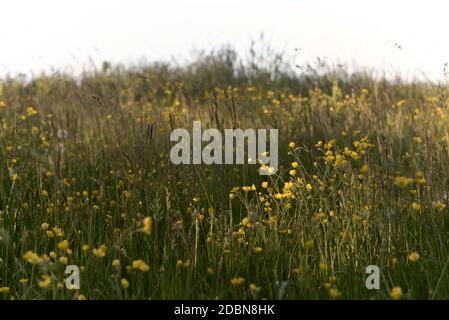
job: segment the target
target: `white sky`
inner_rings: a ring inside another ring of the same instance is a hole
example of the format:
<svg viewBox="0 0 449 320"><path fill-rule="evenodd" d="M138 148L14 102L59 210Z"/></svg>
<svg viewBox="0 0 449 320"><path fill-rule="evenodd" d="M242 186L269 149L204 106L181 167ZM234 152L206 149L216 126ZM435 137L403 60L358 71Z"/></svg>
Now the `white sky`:
<svg viewBox="0 0 449 320"><path fill-rule="evenodd" d="M353 65L373 67L384 72L399 72L408 77L423 73L432 80L449 80L449 76L443 76L444 63L449 62L449 1L440 0L362 0L175 0L76 0L0 0L0 75L24 73L30 76L32 72L56 69L77 72L103 60L126 63L136 62L143 57L148 60L168 60L173 56L183 59L189 57L193 49L213 48L225 43L233 44L239 51L248 48L251 38L256 39L262 30L272 45L286 49L288 54L295 54L294 48L301 48L296 57L297 65L323 56L332 61L338 60Z"/></svg>

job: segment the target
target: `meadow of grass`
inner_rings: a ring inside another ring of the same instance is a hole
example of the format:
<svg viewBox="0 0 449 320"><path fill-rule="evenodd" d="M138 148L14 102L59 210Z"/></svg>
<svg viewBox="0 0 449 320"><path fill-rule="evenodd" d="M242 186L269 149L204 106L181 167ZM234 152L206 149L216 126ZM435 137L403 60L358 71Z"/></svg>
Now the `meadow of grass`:
<svg viewBox="0 0 449 320"><path fill-rule="evenodd" d="M449 249L449 117L448 87L428 83L408 83L375 79L363 74L350 74L340 71L319 74L309 70L299 77L285 69L279 59L268 65L239 65L233 50L224 50L182 67L160 64L137 68L112 67L105 63L102 69L77 79L63 74L43 75L26 82L16 78L3 79L0 83L0 296L4 299L232 299L444 299L449 297L448 255ZM257 165L173 165L169 158L171 129L182 127L189 128L194 120L201 120L204 127L225 128L279 128L280 171L274 176L260 176ZM64 288L65 265L78 265L81 271L81 287L78 291ZM365 288L366 265L378 265L381 272L379 291Z"/></svg>

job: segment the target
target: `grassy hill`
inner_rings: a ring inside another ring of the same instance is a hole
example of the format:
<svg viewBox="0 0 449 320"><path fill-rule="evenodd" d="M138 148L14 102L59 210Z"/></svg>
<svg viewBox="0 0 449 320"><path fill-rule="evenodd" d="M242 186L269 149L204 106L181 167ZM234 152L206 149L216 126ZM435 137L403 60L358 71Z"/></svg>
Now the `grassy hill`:
<svg viewBox="0 0 449 320"><path fill-rule="evenodd" d="M11 77L0 82L0 297L6 299L215 299L333 299L447 298L449 294L449 277L447 273L449 242L449 111L448 88L436 84L375 79L367 73L349 73L339 68L317 71L310 67L299 74L278 55L267 61L253 53L249 63L243 63L232 49L225 48L182 66L162 63L126 68L105 63L102 69L76 78L64 74L42 75L27 82ZM279 128L279 153L280 169L276 175L260 176L256 165L173 165L170 160L170 132L176 128L190 128L193 120L201 120L205 128ZM66 265L77 265L81 272L80 290L68 290L64 283ZM365 267L373 264L380 268L380 290L367 290Z"/></svg>

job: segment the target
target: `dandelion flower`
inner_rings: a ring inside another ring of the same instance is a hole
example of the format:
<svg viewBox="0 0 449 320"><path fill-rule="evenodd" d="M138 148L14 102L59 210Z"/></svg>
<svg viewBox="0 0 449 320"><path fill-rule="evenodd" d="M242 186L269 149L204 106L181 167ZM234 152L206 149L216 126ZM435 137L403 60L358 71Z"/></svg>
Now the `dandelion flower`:
<svg viewBox="0 0 449 320"><path fill-rule="evenodd" d="M37 114L37 111L32 107L28 107L26 110L26 112L29 117L33 116Z"/></svg>
<svg viewBox="0 0 449 320"><path fill-rule="evenodd" d="M418 202L413 202L412 205L412 209L415 211L420 211L422 207L421 204L417 203Z"/></svg>
<svg viewBox="0 0 449 320"><path fill-rule="evenodd" d="M396 286L392 288L390 292L390 295L393 300L397 300L401 299L402 295L402 291L401 287Z"/></svg>
<svg viewBox="0 0 449 320"><path fill-rule="evenodd" d="M436 209L440 211L444 210L446 207L446 206L443 202L439 201L435 202L437 203L434 203L435 210Z"/></svg>
<svg viewBox="0 0 449 320"><path fill-rule="evenodd" d="M48 288L51 284L52 283L52 279L50 275L46 274L42 276L42 280L39 281L38 284L40 288L44 289Z"/></svg>
<svg viewBox="0 0 449 320"><path fill-rule="evenodd" d="M336 288L330 288L328 291L329 295L332 299L336 299L340 297L341 297L341 292Z"/></svg>
<svg viewBox="0 0 449 320"><path fill-rule="evenodd" d="M399 188L404 188L409 185L412 181L413 179L406 177L403 176L399 176L395 178L394 184Z"/></svg>
<svg viewBox="0 0 449 320"><path fill-rule="evenodd" d="M106 255L107 249L108 248L104 245L102 245L98 248L94 248L93 251L94 256L99 257L97 258L102 258Z"/></svg>
<svg viewBox="0 0 449 320"><path fill-rule="evenodd" d="M234 286L239 286L245 283L245 279L242 277L235 277L231 279L231 284Z"/></svg>
<svg viewBox="0 0 449 320"><path fill-rule="evenodd" d="M7 293L11 290L10 289L9 287L0 287L0 293Z"/></svg>
<svg viewBox="0 0 449 320"><path fill-rule="evenodd" d="M68 249L69 248L69 244L68 240L64 240L58 243L58 248L64 251Z"/></svg>
<svg viewBox="0 0 449 320"><path fill-rule="evenodd" d="M118 268L120 267L120 260L118 259L114 259L112 263L112 267L117 269Z"/></svg>
<svg viewBox="0 0 449 320"><path fill-rule="evenodd" d="M259 253L263 251L264 250L260 247L255 247L254 250L255 253Z"/></svg>
<svg viewBox="0 0 449 320"><path fill-rule="evenodd" d="M255 292L259 290L259 289L256 284L252 283L251 283L249 287L252 292Z"/></svg>
<svg viewBox="0 0 449 320"><path fill-rule="evenodd" d="M417 262L420 258L420 255L415 251L411 253L408 256L408 260L413 263Z"/></svg>
<svg viewBox="0 0 449 320"><path fill-rule="evenodd" d="M416 136L417 137L413 137L413 142L417 144L419 144L423 141L422 140L420 137Z"/></svg>
<svg viewBox="0 0 449 320"><path fill-rule="evenodd" d="M29 263L32 264L36 264L40 262L41 262L41 258L35 253L33 251L29 250L23 255L23 259Z"/></svg>
<svg viewBox="0 0 449 320"><path fill-rule="evenodd" d="M312 239L309 240L305 242L305 247L308 249L312 249L314 246L314 240Z"/></svg>
<svg viewBox="0 0 449 320"><path fill-rule="evenodd" d="M122 288L127 289L129 288L129 281L127 279L123 278L121 280L121 284Z"/></svg>
<svg viewBox="0 0 449 320"><path fill-rule="evenodd" d="M142 271L140 272L145 272L149 271L150 268L143 260L139 259L132 262L132 268L138 270Z"/></svg>
<svg viewBox="0 0 449 320"><path fill-rule="evenodd" d="M153 227L153 221L151 217L146 217L143 221L143 232L148 235L151 235Z"/></svg>
<svg viewBox="0 0 449 320"><path fill-rule="evenodd" d="M369 168L369 167L366 163L361 167L360 172L360 173L365 174L368 172Z"/></svg>
<svg viewBox="0 0 449 320"><path fill-rule="evenodd" d="M249 228L252 225L250 219L248 217L244 217L246 218L243 218L241 222L243 226L245 226Z"/></svg>

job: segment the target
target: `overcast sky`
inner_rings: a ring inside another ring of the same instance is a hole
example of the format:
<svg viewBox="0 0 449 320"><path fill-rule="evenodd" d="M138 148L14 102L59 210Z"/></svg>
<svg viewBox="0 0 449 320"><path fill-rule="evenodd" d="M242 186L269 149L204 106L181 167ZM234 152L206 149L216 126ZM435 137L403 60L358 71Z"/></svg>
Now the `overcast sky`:
<svg viewBox="0 0 449 320"><path fill-rule="evenodd" d="M248 47L251 38L256 38L263 31L271 44L293 55L295 47L301 49L295 58L298 65L319 57L355 65L375 68L381 72L399 72L408 77L424 74L432 80L449 80L449 76L444 76L444 64L449 62L449 5L447 1L385 0L271 0L112 0L65 0L4 0L0 6L0 75L35 72L56 69L77 72L90 66L90 62L99 63L104 60L126 63L136 62L143 57L148 60L169 60L172 55L183 60L189 57L192 49L206 49L229 43L242 51Z"/></svg>

